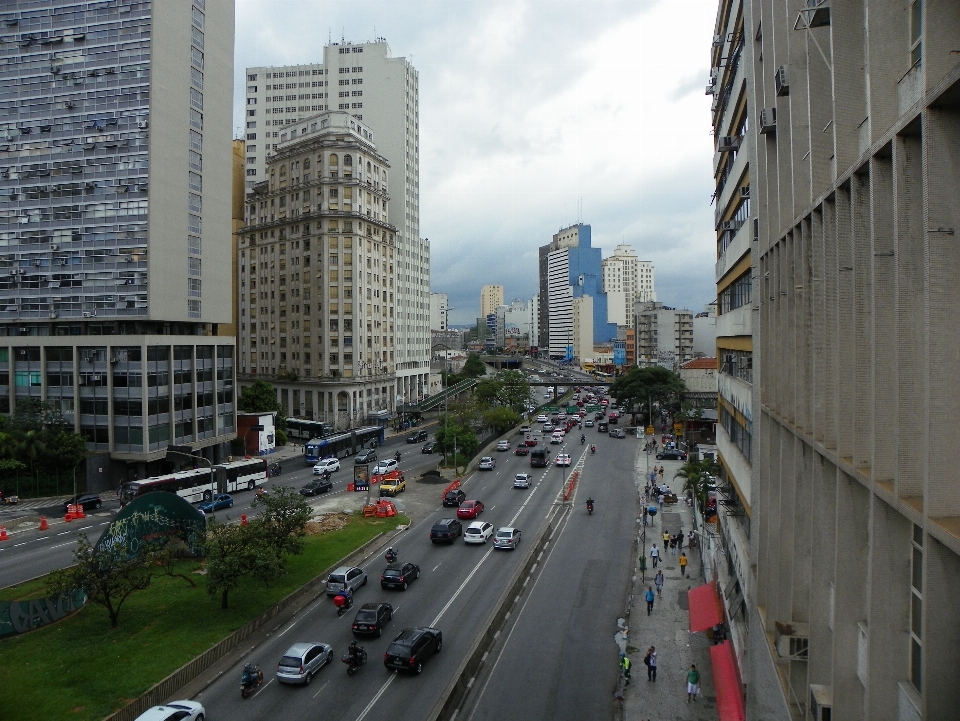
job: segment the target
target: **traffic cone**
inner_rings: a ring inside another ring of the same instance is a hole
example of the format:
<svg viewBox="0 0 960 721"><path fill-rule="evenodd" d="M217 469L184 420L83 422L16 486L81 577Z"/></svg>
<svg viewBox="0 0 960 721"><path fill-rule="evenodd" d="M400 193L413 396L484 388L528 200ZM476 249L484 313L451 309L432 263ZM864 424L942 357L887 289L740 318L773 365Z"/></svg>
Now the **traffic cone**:
<svg viewBox="0 0 960 721"><path fill-rule="evenodd" d="M5 526L0 526L0 541L10 540L9 539Z"/></svg>
<svg viewBox="0 0 960 721"><path fill-rule="evenodd" d="M248 521L246 513L241 515L241 520L240 525L244 526L248 525Z"/></svg>
<svg viewBox="0 0 960 721"><path fill-rule="evenodd" d="M40 521L39 530L44 531L49 530L49 525L47 520L45 516L41 516Z"/></svg>

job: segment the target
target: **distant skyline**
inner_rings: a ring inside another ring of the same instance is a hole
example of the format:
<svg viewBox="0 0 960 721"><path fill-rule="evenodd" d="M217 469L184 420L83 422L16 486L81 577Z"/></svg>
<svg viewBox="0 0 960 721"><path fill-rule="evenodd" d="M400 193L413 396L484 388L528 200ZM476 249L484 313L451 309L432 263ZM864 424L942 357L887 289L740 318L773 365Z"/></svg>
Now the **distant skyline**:
<svg viewBox="0 0 960 721"><path fill-rule="evenodd" d="M654 262L658 298L666 304L698 311L715 296L712 156L709 96L705 96L716 0L497 0L446 2L439 0L371 0L362 4L309 0L237 0L235 126L242 127L245 67L317 62L327 41L365 41L385 36L394 56L409 57L420 75L420 233L431 240L431 291L449 294L452 323L470 324L479 314L479 289L482 284L504 284L506 299L529 300L538 290L537 249L559 229L581 221L593 227L593 243L608 256L620 242L632 245L641 259Z"/></svg>

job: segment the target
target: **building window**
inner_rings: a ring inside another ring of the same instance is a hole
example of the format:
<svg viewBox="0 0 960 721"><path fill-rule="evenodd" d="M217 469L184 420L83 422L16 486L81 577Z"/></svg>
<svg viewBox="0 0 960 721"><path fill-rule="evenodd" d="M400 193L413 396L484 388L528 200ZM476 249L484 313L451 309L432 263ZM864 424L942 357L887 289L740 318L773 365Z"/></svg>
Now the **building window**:
<svg viewBox="0 0 960 721"><path fill-rule="evenodd" d="M913 525L911 572L910 649L910 679L918 692L922 692L922 618L923 596L923 566L924 532L921 526Z"/></svg>
<svg viewBox="0 0 960 721"><path fill-rule="evenodd" d="M720 294L719 313L723 314L749 304L751 300L752 271L748 270L745 274L741 276L724 289Z"/></svg>
<svg viewBox="0 0 960 721"><path fill-rule="evenodd" d="M189 174L189 186L190 190L193 190L198 192L202 192L202 177L199 173L191 172Z"/></svg>
<svg viewBox="0 0 960 721"><path fill-rule="evenodd" d="M248 74L248 81L256 81L258 76L256 75L258 74Z"/></svg>
<svg viewBox="0 0 960 721"><path fill-rule="evenodd" d="M910 6L910 55L911 65L918 63L922 57L923 8L923 0L914 0Z"/></svg>
<svg viewBox="0 0 960 721"><path fill-rule="evenodd" d="M201 302L198 298L197 300L191 299L188 302L188 317L195 318L201 318Z"/></svg>
<svg viewBox="0 0 960 721"><path fill-rule="evenodd" d="M201 90L203 89L203 72L202 72L196 68L191 68L191 84L198 89Z"/></svg>
<svg viewBox="0 0 960 721"><path fill-rule="evenodd" d="M202 171L202 158L201 154L195 151L191 150L189 153L189 166L191 170Z"/></svg>
<svg viewBox="0 0 960 721"><path fill-rule="evenodd" d="M190 126L198 130L203 130L203 117L202 113L196 110L191 108L190 113ZM255 114L255 111L249 111L247 112Z"/></svg>

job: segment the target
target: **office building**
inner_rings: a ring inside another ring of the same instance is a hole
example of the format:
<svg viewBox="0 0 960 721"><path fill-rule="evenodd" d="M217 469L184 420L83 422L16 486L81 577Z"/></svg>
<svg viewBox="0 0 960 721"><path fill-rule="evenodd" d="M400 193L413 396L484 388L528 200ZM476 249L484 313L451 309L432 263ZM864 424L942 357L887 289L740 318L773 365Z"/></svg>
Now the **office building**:
<svg viewBox="0 0 960 721"><path fill-rule="evenodd" d="M514 300L508 305L501 305L496 310L496 333L497 345L507 352L525 351L529 349L530 339L530 328L531 318L528 304L520 300Z"/></svg>
<svg viewBox="0 0 960 721"><path fill-rule="evenodd" d="M240 303L239 367L243 381L266 378L278 385L281 404L288 415L328 421L343 429L380 419L396 409L395 281L398 261L395 227L389 223L389 161L377 152L374 131L349 113L329 110L284 127L266 166L267 180L258 184L247 198L247 223L240 233L238 279Z"/></svg>
<svg viewBox="0 0 960 721"><path fill-rule="evenodd" d="M628 325L631 320L632 310L636 301L656 301L654 287L654 269L651 261L640 261L631 245L621 244L615 248L613 254L602 260L602 288L608 299L608 320L619 325Z"/></svg>
<svg viewBox="0 0 960 721"><path fill-rule="evenodd" d="M660 365L673 369L693 358L693 317L689 310L680 310L666 306L658 302L637 302L634 311L634 326L636 330L636 350L637 360L640 365Z"/></svg>
<svg viewBox="0 0 960 721"><path fill-rule="evenodd" d="M93 5L55 0L42 3L13 0L0 7L0 74L5 87L0 102L0 233L4 249L0 259L0 344L0 412L12 413L20 399L31 397L51 402L86 441L100 473L88 475L88 491L115 488L123 480L156 472L169 444L191 447L218 461L236 430L234 399L234 337L220 334L232 322L231 232L233 1Z"/></svg>
<svg viewBox="0 0 960 721"><path fill-rule="evenodd" d="M500 285L482 285L480 293L480 318L486 318L497 311L495 310L504 304L504 286Z"/></svg>
<svg viewBox="0 0 960 721"><path fill-rule="evenodd" d="M388 214L397 229L395 242L397 250L395 340L397 394L407 402L414 402L426 392L430 355L430 241L419 237L419 91L417 71L406 57L393 57L389 46L383 38L368 43L330 43L323 48L322 62L301 65L247 68L246 92L247 188L251 192L255 183L265 180L266 156L276 149L283 126L323 111L346 111L375 133L378 152L390 160L391 188Z"/></svg>
<svg viewBox="0 0 960 721"><path fill-rule="evenodd" d="M448 294L444 293L430 293L430 326L431 332L438 331L446 331L448 325L449 305Z"/></svg>

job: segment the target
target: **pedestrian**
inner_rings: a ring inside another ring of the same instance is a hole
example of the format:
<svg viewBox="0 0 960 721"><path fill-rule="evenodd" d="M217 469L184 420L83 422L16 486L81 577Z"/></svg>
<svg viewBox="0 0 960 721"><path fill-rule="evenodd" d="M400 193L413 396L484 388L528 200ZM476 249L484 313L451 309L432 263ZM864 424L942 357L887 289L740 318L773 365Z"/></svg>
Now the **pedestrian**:
<svg viewBox="0 0 960 721"><path fill-rule="evenodd" d="M650 554L652 561L652 568L657 568L660 555L660 551L654 543L651 549Z"/></svg>
<svg viewBox="0 0 960 721"><path fill-rule="evenodd" d="M664 582L664 577L662 573L662 570L658 570L657 574L654 581L657 589L657 593L658 597L662 597L662 589Z"/></svg>
<svg viewBox="0 0 960 721"><path fill-rule="evenodd" d="M688 535L688 545L691 549L695 547L696 543L696 538L695 533L692 529Z"/></svg>
<svg viewBox="0 0 960 721"><path fill-rule="evenodd" d="M687 673L687 682L688 704L691 700L696 703L696 697L699 692L700 675L695 664L691 664L690 670Z"/></svg>
<svg viewBox="0 0 960 721"><path fill-rule="evenodd" d="M662 493L658 492L658 497L657 495L659 507L662 512L663 509L664 500L664 496Z"/></svg>
<svg viewBox="0 0 960 721"><path fill-rule="evenodd" d="M679 559L679 563L682 577L686 577L686 568L688 563L688 559L685 553L681 551Z"/></svg>
<svg viewBox="0 0 960 721"><path fill-rule="evenodd" d="M625 680L625 685L629 685L630 681L631 667L631 663L629 659L625 653L621 653L621 667L623 676Z"/></svg>
<svg viewBox="0 0 960 721"><path fill-rule="evenodd" d="M654 646L651 646L646 654L644 661L648 668L648 681L656 682L657 657L657 653Z"/></svg>
<svg viewBox="0 0 960 721"><path fill-rule="evenodd" d="M664 550L667 550L669 546L670 536L669 532L665 530L664 531L662 536L663 538L664 546Z"/></svg>
<svg viewBox="0 0 960 721"><path fill-rule="evenodd" d="M655 599L655 595L651 586L648 586L648 590L645 594L645 599L647 603L647 608L648 616L651 615Z"/></svg>

